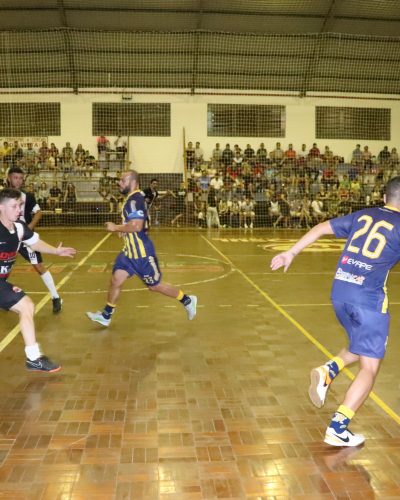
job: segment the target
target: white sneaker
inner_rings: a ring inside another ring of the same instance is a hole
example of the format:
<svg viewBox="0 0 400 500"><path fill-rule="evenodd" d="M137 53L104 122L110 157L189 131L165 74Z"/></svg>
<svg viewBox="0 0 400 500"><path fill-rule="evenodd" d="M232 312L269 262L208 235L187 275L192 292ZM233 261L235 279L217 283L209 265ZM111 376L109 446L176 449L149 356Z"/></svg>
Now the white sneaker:
<svg viewBox="0 0 400 500"><path fill-rule="evenodd" d="M94 313L91 312L87 312L86 314L89 319L102 325L103 326L109 326L109 325L111 322L111 318L109 319L104 318L101 311L98 311Z"/></svg>
<svg viewBox="0 0 400 500"><path fill-rule="evenodd" d="M244 227L244 228L248 228L248 226L245 222Z"/></svg>
<svg viewBox="0 0 400 500"><path fill-rule="evenodd" d="M192 295L188 296L191 300L191 302L187 305L185 307L187 314L189 320L193 320L196 315L197 301L197 297Z"/></svg>
<svg viewBox="0 0 400 500"><path fill-rule="evenodd" d="M332 427L328 427L326 431L324 442L332 446L343 447L355 447L360 445L365 442L365 437L360 434L353 434L350 430L346 429L340 433L336 433Z"/></svg>
<svg viewBox="0 0 400 500"><path fill-rule="evenodd" d="M321 408L324 405L327 392L329 388L331 381L328 368L323 365L319 367L312 369L310 373L310 384L308 393L311 401L317 408Z"/></svg>
<svg viewBox="0 0 400 500"><path fill-rule="evenodd" d="M253 223L251 223L250 226L250 228L253 228Z"/></svg>

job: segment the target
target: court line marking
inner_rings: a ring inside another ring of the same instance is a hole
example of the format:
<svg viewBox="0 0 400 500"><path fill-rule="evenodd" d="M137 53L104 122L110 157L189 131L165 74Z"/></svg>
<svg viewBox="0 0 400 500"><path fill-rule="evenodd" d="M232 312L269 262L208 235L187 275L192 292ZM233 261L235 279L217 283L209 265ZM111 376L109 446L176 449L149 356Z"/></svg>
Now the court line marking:
<svg viewBox="0 0 400 500"><path fill-rule="evenodd" d="M326 355L328 359L332 359L334 356L328 349L315 338L296 320L288 313L251 279L242 270L235 266L233 262L210 241L203 235L200 236L220 255L254 288L279 312L294 326L316 347L324 354ZM398 424L400 425L400 416L381 399L375 392L371 391L369 397L390 417ZM355 380L355 376L349 369L345 368L341 371L351 380Z"/></svg>
<svg viewBox="0 0 400 500"><path fill-rule="evenodd" d="M110 237L111 233L108 233L94 246L86 256L82 258L66 276L56 285L56 289L58 290L72 277L73 273L79 269L96 251L106 240ZM12 329L0 343L0 352L2 352L12 341L20 332L20 328L19 324ZM35 315L50 301L51 297L47 292L46 295L35 307Z"/></svg>

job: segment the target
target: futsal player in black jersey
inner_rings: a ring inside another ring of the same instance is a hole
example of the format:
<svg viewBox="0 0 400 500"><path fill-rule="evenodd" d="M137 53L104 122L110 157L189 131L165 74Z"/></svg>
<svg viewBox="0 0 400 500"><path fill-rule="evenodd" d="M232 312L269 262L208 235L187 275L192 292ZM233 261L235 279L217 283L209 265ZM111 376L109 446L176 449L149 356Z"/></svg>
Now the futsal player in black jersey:
<svg viewBox="0 0 400 500"><path fill-rule="evenodd" d="M33 193L26 193L21 190L24 182L24 173L22 169L18 167L10 167L7 178L9 187L16 189L21 191L21 210L20 220L26 223L30 229L34 230L42 215L40 207L37 202ZM62 300L58 293L52 276L50 272L44 265L40 252L36 252L27 245L21 244L19 251L20 255L27 261L31 263L40 276L50 293L52 298L53 309L53 313L57 313L61 311L62 307Z"/></svg>
<svg viewBox="0 0 400 500"><path fill-rule="evenodd" d="M0 309L11 310L19 315L20 328L25 343L26 363L26 369L34 371L56 372L60 370L61 366L43 355L36 340L34 321L34 305L31 299L19 288L7 281L16 257L20 246L23 242L35 251L67 257L74 257L76 249L64 247L60 243L58 247L54 247L39 239L39 235L31 230L25 223L19 220L21 205L21 192L10 188L6 188L0 192Z"/></svg>

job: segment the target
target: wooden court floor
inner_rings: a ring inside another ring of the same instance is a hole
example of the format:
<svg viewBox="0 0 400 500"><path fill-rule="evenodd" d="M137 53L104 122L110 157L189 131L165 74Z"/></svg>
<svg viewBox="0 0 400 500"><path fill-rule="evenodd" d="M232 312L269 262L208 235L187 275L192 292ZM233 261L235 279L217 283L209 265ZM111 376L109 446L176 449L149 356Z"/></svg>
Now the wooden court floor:
<svg viewBox="0 0 400 500"><path fill-rule="evenodd" d="M63 371L52 375L25 372L22 338L15 330L17 316L1 311L0 499L80 500L139 499L186 500L209 499L347 499L400 498L400 412L399 389L400 269L394 269L388 285L391 302L392 324L387 356L382 366L373 395L352 422L352 431L365 433L367 441L361 449L332 448L322 442L326 426L350 382L351 370L334 381L326 406L318 411L307 399L309 369L320 364L344 345L345 338L329 304L329 291L340 244L333 240L323 240L315 249L299 256L287 274L269 272L270 257L299 237L301 232L267 231L175 232L164 230L152 233L166 281L180 285L185 292L199 297L198 317L189 323L179 302L147 292L136 278L127 282L111 326L107 329L88 321L84 313L102 308L113 262L122 241L101 231L41 231L44 240L77 246L79 253L74 261L46 257L65 303L61 315L54 317L40 278L20 260L10 281L23 287L37 303L36 325L39 341L47 354L63 364Z"/></svg>

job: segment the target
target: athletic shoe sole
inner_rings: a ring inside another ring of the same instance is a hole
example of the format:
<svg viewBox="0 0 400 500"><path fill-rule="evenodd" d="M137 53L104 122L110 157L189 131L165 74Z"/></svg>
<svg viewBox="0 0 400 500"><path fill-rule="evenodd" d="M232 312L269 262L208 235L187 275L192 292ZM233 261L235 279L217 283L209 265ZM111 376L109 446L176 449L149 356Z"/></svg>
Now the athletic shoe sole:
<svg viewBox="0 0 400 500"><path fill-rule="evenodd" d="M43 370L31 368L26 368L27 371L32 372L50 373L54 373L59 372L62 368L62 366L60 366L51 370Z"/></svg>
<svg viewBox="0 0 400 500"><path fill-rule="evenodd" d="M321 408L324 404L325 403L325 399L322 400L319 394L317 389L321 381L321 375L318 369L319 368L315 368L311 370L310 375L310 384L308 393L311 401L316 408Z"/></svg>

